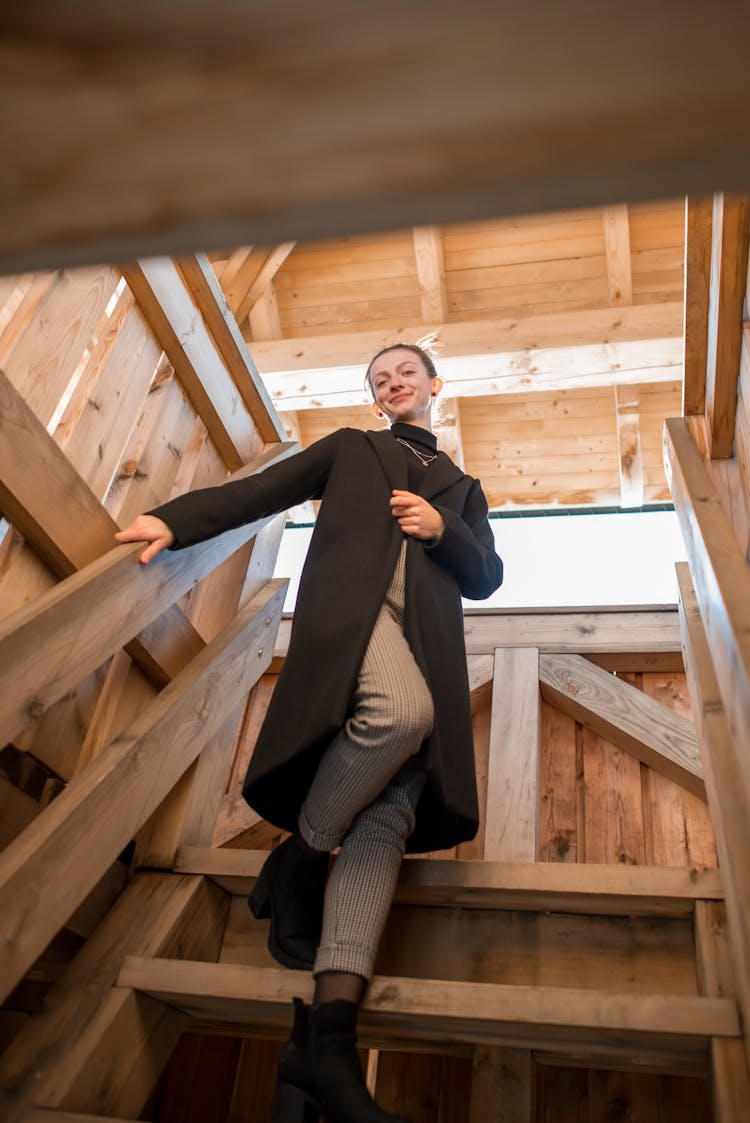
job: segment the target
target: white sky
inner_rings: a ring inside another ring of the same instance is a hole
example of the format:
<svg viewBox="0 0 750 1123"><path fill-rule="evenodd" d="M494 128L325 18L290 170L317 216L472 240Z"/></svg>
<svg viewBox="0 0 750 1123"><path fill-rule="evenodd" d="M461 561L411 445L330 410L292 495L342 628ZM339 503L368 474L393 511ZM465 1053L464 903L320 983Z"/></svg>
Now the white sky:
<svg viewBox="0 0 750 1123"><path fill-rule="evenodd" d="M505 568L504 586L484 602L464 601L467 608L511 607L516 608L622 605L676 604L677 588L674 570L675 562L687 558L675 515L671 510L609 514L577 514L531 517L527 516L492 519L491 524ZM293 611L301 568L313 528L287 528L284 534L274 576L292 577L284 611Z"/></svg>

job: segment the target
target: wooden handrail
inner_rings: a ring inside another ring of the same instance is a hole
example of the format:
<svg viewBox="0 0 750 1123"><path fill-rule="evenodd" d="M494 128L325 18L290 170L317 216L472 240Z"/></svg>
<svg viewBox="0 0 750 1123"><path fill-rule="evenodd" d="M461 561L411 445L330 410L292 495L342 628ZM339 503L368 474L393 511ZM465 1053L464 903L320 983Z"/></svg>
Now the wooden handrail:
<svg viewBox="0 0 750 1123"><path fill-rule="evenodd" d="M174 602L265 526L270 519L261 519L205 542L171 554L166 553L146 568L138 564L142 543L116 547L3 621L0 631L0 737L4 744L40 716L80 680L169 609ZM287 444L277 447L236 474L235 479L251 474L288 455L296 446Z"/></svg>

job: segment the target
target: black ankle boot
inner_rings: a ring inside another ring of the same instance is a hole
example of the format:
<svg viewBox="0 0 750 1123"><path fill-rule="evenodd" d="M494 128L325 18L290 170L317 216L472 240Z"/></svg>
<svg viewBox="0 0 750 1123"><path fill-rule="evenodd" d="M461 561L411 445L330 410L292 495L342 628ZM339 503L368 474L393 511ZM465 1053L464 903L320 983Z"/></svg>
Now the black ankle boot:
<svg viewBox="0 0 750 1123"><path fill-rule="evenodd" d="M290 968L308 970L312 968L321 934L324 892L328 865L328 855L304 849L293 835L269 854L247 902L255 918L271 918L267 948L277 961Z"/></svg>
<svg viewBox="0 0 750 1123"><path fill-rule="evenodd" d="M368 1092L356 1050L356 1023L358 1008L355 1003L339 1000L322 1004L309 1010L300 999L294 998L295 1014L294 1028L280 1059L272 1123L320 1123L321 1112L327 1123L410 1123L403 1117L388 1113L379 1108Z"/></svg>

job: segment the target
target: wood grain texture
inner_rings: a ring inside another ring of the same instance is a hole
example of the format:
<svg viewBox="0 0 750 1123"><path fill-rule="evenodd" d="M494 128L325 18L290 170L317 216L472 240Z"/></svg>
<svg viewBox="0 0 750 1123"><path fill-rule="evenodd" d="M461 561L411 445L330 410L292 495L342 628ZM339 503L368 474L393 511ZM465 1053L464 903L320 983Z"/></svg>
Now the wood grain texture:
<svg viewBox="0 0 750 1123"><path fill-rule="evenodd" d="M266 442L284 440L284 432L265 386L260 377L215 275L204 254L179 259L178 265L188 288L203 318L262 439ZM276 270L285 258L278 255L273 259ZM288 255L293 244L285 248Z"/></svg>
<svg viewBox="0 0 750 1123"><path fill-rule="evenodd" d="M536 1072L532 1055L529 1051L508 1049L488 1045L475 1047L472 1070L471 1098L469 1108L469 1123L536 1123Z"/></svg>
<svg viewBox="0 0 750 1123"><path fill-rule="evenodd" d="M633 290L629 218L627 204L604 206L603 213L603 220L605 239L609 304L614 306L633 304Z"/></svg>
<svg viewBox="0 0 750 1123"><path fill-rule="evenodd" d="M566 1046L579 1048L582 1041L598 1035L604 1043L614 1030L625 1048L631 1047L635 1037L646 1032L657 1037L738 1037L740 1028L735 1003L727 998L638 995L580 991L574 988L528 987L375 977L362 1007L362 1029L385 1027L423 1039L451 1039L473 1043L514 1039L519 1042L554 1040L556 1027L565 1027ZM260 1019L267 1025L288 1023L290 999L295 992L309 998L313 981L292 979L279 968L251 968L228 964L197 964L126 956L118 983L170 1003L194 1017L249 1024Z"/></svg>
<svg viewBox="0 0 750 1123"><path fill-rule="evenodd" d="M533 354L540 350L577 348L682 337L682 303L668 302L621 308L590 308L574 312L554 312L518 317L496 316L492 318L442 323L437 334L441 347L441 368L450 378L451 366L449 360L469 356L484 356L491 362L493 355L514 354L528 365ZM270 375L296 372L299 378L308 372L341 368L340 374L350 367L361 370L362 360L393 342L413 342L425 333L424 322L403 326L391 326L378 330L341 332L257 343L253 347L253 357L266 382L271 383ZM368 260L363 277L371 274L374 265ZM342 246L336 250L338 260L346 253ZM508 232L504 230L503 241L507 240Z"/></svg>
<svg viewBox="0 0 750 1123"><path fill-rule="evenodd" d="M695 899L719 899L723 897L722 880L717 869L702 870L621 864L571 863L510 863L476 860L429 860L403 862L396 892L396 902L420 905L465 906L478 908L523 909L604 915L690 917ZM177 851L175 871L209 876L234 895L248 893L268 854L264 851L185 847Z"/></svg>
<svg viewBox="0 0 750 1123"><path fill-rule="evenodd" d="M523 648L496 648L495 656L490 735L484 854L487 859L534 862L537 856L538 832L540 737L539 653L535 647Z"/></svg>
<svg viewBox="0 0 750 1123"><path fill-rule="evenodd" d="M269 245L285 240L570 206L707 191L711 182L746 182L745 134L745 8L722 2L708 24L701 3L668 3L661 21L642 0L615 14L604 33L583 2L559 12L536 6L509 11L475 1L460 10L442 1L408 11L391 0L377 13L350 22L340 0L313 11L293 0L259 11L220 7L210 16L196 3L186 7L176 28L170 4L141 5L97 22L85 0L64 20L53 3L40 2L9 20L2 93L8 102L26 94L25 114L4 123L2 149L14 153L14 173L6 188L2 241L6 271L71 261L129 260L144 254L194 251L198 246ZM558 45L531 74L526 61L539 53L538 25L543 14L546 42ZM50 39L70 79L62 84L49 68ZM262 51L263 72L245 70L249 42ZM80 156L94 136L99 143L96 175ZM376 90L362 88L362 73L385 73ZM91 74L79 60L99 57L102 66ZM396 63L404 52L414 61L407 74Z"/></svg>
<svg viewBox="0 0 750 1123"><path fill-rule="evenodd" d="M700 994L735 996L734 966L729 942L726 912L723 902L700 902L696 907L695 927L696 937L696 961ZM730 1123L735 1120L741 1120L750 1103L750 1083L746 1042L713 1040L711 1044L712 1081L715 1120L719 1123Z"/></svg>
<svg viewBox="0 0 750 1123"><path fill-rule="evenodd" d="M4 1119L11 1123L32 1103L41 1101L68 1077L69 1051L84 1028L95 1018L103 1000L115 983L124 954L162 955L216 958L227 908L221 891L196 877L139 873L64 973L44 1007L20 1032L0 1059L0 1085L3 1090Z"/></svg>
<svg viewBox="0 0 750 1123"><path fill-rule="evenodd" d="M605 738L632 754L639 760L675 780L697 795L705 797L705 788L695 728L690 721L579 656L544 654L539 659L539 681L546 699Z"/></svg>
<svg viewBox="0 0 750 1123"><path fill-rule="evenodd" d="M734 860L748 844L748 823L750 819L750 789L748 785L744 746L733 734L728 719L697 597L687 566L683 563L678 566L685 661L700 737L709 803L712 813L717 849L726 884L726 902L734 961L734 977L739 1002L746 1020L750 1014L750 938L746 919L750 913L750 873L745 862Z"/></svg>
<svg viewBox="0 0 750 1123"><path fill-rule="evenodd" d="M236 470L261 451L261 439L238 388L229 371L210 331L210 323L194 302L177 264L167 258L123 266L123 272L144 316L168 357L197 412L204 422L213 441L231 470ZM228 331L229 339L222 336L227 347L234 342L231 358L237 359L237 344ZM199 290L204 306L210 298L202 286ZM211 321L218 332L218 308Z"/></svg>
<svg viewBox="0 0 750 1123"><path fill-rule="evenodd" d="M63 582L29 606L4 621L0 636L0 645L14 654L0 658L3 686L0 720L6 741L42 714L44 710L129 639L159 617L174 601L268 523L267 518L165 558L150 567L138 567L139 544L120 545ZM284 445L261 458L262 467L289 453ZM108 615L104 619L98 610L101 603L108 603ZM241 472L248 475L259 468L257 461ZM38 654L44 648L45 657L43 663Z"/></svg>
<svg viewBox="0 0 750 1123"><path fill-rule="evenodd" d="M683 414L702 414L705 406L708 347L709 300L711 276L711 255L713 199L709 197L698 198L688 197L685 203L685 301L684 322L685 360L683 394Z"/></svg>
<svg viewBox="0 0 750 1123"><path fill-rule="evenodd" d="M750 573L699 452L683 419L671 419L666 424L665 451L677 515L686 546L691 575L717 678L720 694L732 734L740 745L750 744ZM750 779L746 776L746 789L750 789Z"/></svg>
<svg viewBox="0 0 750 1123"><path fill-rule="evenodd" d="M679 620L675 608L663 611L551 612L538 611L516 614L469 612L464 615L464 633L468 654L489 654L497 647L535 646L543 653L566 653L586 655L593 653L671 652L680 649Z"/></svg>
<svg viewBox="0 0 750 1123"><path fill-rule="evenodd" d="M1 856L0 891L4 909L12 921L4 933L3 994L7 994L41 950L131 838L144 823L224 721L227 698L238 702L271 660L271 646L265 639L280 614L284 591L284 582L270 582L266 590L246 606L231 625L186 668L100 757L49 806ZM96 849L90 846L87 826L93 821L100 823ZM38 893L45 895L45 910L37 909Z"/></svg>
<svg viewBox="0 0 750 1123"><path fill-rule="evenodd" d="M711 460L732 457L737 403L737 381L739 373L743 312L747 280L750 209L750 196L719 194L714 195L712 223L712 247L709 310L706 388L706 416Z"/></svg>

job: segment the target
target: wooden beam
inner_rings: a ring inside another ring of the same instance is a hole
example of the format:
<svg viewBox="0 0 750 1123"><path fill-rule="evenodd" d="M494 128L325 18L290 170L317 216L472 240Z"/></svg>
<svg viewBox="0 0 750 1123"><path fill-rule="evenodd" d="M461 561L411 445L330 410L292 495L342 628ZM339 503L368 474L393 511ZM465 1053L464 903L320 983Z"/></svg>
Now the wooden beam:
<svg viewBox="0 0 750 1123"><path fill-rule="evenodd" d="M601 654L652 652L675 652L680 648L679 618L676 609L646 611L597 611L497 613L464 613L464 630L467 652L471 654L489 654L497 647L536 646L542 653Z"/></svg>
<svg viewBox="0 0 750 1123"><path fill-rule="evenodd" d="M150 816L226 718L227 703L238 703L269 664L272 653L270 637L281 610L286 583L273 581L238 614L234 621L169 684L130 726L30 826L0 857L0 909L8 919L4 939L5 956L0 975L0 992L4 998L120 852ZM98 823L96 847L90 845L90 823ZM44 909L37 908L40 895L45 901Z"/></svg>
<svg viewBox="0 0 750 1123"><path fill-rule="evenodd" d="M722 686L717 677L713 655L695 589L687 566L681 562L677 568L680 591L680 609L686 670L698 729L718 854L726 889L726 900L736 988L746 1025L750 1025L750 931L747 926L750 913L750 869L747 862L737 860L737 855L745 852L750 842L750 771L747 765L747 742L734 736L729 724Z"/></svg>
<svg viewBox="0 0 750 1123"><path fill-rule="evenodd" d="M171 1054L189 1023L188 1017L166 1004L115 986L104 997L95 1015L83 1031L79 1031L66 1071L60 1075L59 1082L47 1097L47 1106L105 1115L137 1116L143 1108Z"/></svg>
<svg viewBox="0 0 750 1123"><path fill-rule="evenodd" d="M434 226L420 227L413 228L414 249L420 292L420 298L423 320L429 324L446 322L448 316L448 301L445 286L442 238L439 227Z"/></svg>
<svg viewBox="0 0 750 1123"><path fill-rule="evenodd" d="M627 683L576 655L541 655L539 665L539 681L545 699L641 761L704 799L706 795L696 733L692 722Z"/></svg>
<svg viewBox="0 0 750 1123"><path fill-rule="evenodd" d="M750 196L735 196L718 193L714 197L712 223L712 247L707 355L706 412L710 457L714 459L729 458L733 453L742 331L743 305L747 280L750 209Z"/></svg>
<svg viewBox="0 0 750 1123"><path fill-rule="evenodd" d="M248 350L241 332L208 260L203 254L179 259L178 265L188 288L203 318L262 439L266 442L284 441L284 429Z"/></svg>
<svg viewBox="0 0 750 1123"><path fill-rule="evenodd" d="M441 399L537 392L560 392L564 390L676 381L682 376L683 347L681 339L667 337L645 341L628 341L582 345L578 347L556 347L454 356L442 354L437 364L440 375L446 380ZM302 410L322 408L347 408L369 404L371 400L363 382L364 365L371 353L363 351L358 365L290 371L273 373L263 370L261 358L257 360L272 399L279 410ZM251 344L254 353L258 355L259 345Z"/></svg>
<svg viewBox="0 0 750 1123"><path fill-rule="evenodd" d="M500 611L484 612L468 609L464 614L464 634L468 655L492 655L497 647L536 647L543 652L575 653L619 663L619 669L642 669L639 660L654 662L652 669L659 669L659 658L664 657L672 670L675 662L680 663L680 636L678 611L676 607L643 611L623 610L581 610L561 611L557 609L505 613ZM281 623L275 644L275 656L283 658L287 653L292 620L286 617Z"/></svg>
<svg viewBox="0 0 750 1123"><path fill-rule="evenodd" d="M484 853L485 859L534 862L537 858L538 836L540 737L539 649L530 648L497 648L494 654L494 675L491 718Z"/></svg>
<svg viewBox="0 0 750 1123"><path fill-rule="evenodd" d="M58 577L69 576L111 550L117 525L6 377L0 371L0 415L3 437L0 443L0 510L42 557ZM128 642L128 653L159 686L163 685L204 646L201 638L179 608L173 604L157 619L149 622L143 632Z"/></svg>
<svg viewBox="0 0 750 1123"><path fill-rule="evenodd" d="M740 1032L736 1003L728 998L643 995L579 990L575 988L533 987L375 976L361 1010L362 1031L398 1031L402 1039L414 1036L421 1040L507 1043L530 1047L553 1041L569 1051L606 1040L630 1051L644 1034L671 1039L683 1037L738 1037ZM279 1025L289 1021L292 995L312 996L312 979L293 979L282 969L246 967L230 964L192 964L187 962L126 957L118 982L174 1006L197 1020L239 1024Z"/></svg>
<svg viewBox="0 0 750 1123"><path fill-rule="evenodd" d="M401 867L395 902L416 905L612 915L653 916L679 918L692 917L696 899L717 900L724 896L719 870L616 865L421 859L405 861ZM180 847L174 866L175 872L204 875L215 880L226 891L236 895L248 894L267 856L267 851Z"/></svg>
<svg viewBox="0 0 750 1123"><path fill-rule="evenodd" d="M7 115L0 136L2 151L13 154L13 174L6 182L0 232L3 270L20 272L68 261L131 260L145 255L192 252L198 247L261 244L501 215L704 192L717 182L740 186L750 180L750 159L746 150L746 43L749 17L743 4L719 3L708 22L700 0L666 0L663 19L655 23L651 4L638 0L612 12L604 35L584 0L553 9L537 0L522 11L472 0L461 6L439 0L405 18L402 2L389 0L349 21L339 0L314 7L288 0L261 11L221 0L209 17L201 4L188 3L175 29L172 5L162 1L105 13L90 0L77 0L72 12L42 0L10 20L2 93L7 104L26 98L24 115ZM557 47L540 68L526 65L536 52L542 18L546 41ZM96 135L106 144L94 175L80 155ZM249 79L244 68L249 43L262 45L262 70ZM54 80L49 68L49 42L65 61L66 81ZM103 59L106 97L100 73L86 66L91 57ZM382 73L377 89L361 77ZM358 63L342 72L339 60L349 57ZM290 66L290 41L300 46ZM634 59L641 79L632 82Z"/></svg>
<svg viewBox="0 0 750 1123"><path fill-rule="evenodd" d="M278 271L291 253L296 243L292 241L282 243L269 251L268 250L265 260L252 278L247 278L247 288L238 303L236 317L239 325L250 315L255 305L272 286L273 281ZM279 338L276 336L269 336L265 338Z"/></svg>
<svg viewBox="0 0 750 1123"><path fill-rule="evenodd" d="M641 507L644 501L644 468L640 437L640 426L639 403L637 390L624 387L618 384L615 388L615 407L619 456L618 465L620 480L620 504L623 509Z"/></svg>
<svg viewBox="0 0 750 1123"><path fill-rule="evenodd" d="M627 203L603 207L603 216L609 304L615 306L633 304L633 294L629 216Z"/></svg>
<svg viewBox="0 0 750 1123"><path fill-rule="evenodd" d="M260 451L260 438L242 397L189 293L175 260L161 258L124 265L121 270L148 324L168 357L184 389L205 425L211 438L230 470L236 470Z"/></svg>
<svg viewBox="0 0 750 1123"><path fill-rule="evenodd" d="M254 304L249 314L250 328L253 341L258 340L270 340L282 338L283 333L275 290L273 285L269 284Z"/></svg>
<svg viewBox="0 0 750 1123"><path fill-rule="evenodd" d="M199 581L261 529L269 520L263 519L188 549L162 556L157 563L144 567L137 562L143 544L133 543L115 548L4 620L0 626L0 736L6 741L37 719L85 675L96 668L135 633L140 634L195 583ZM278 447L260 459L263 467L279 459ZM106 628L102 628L100 606L107 603ZM258 462L242 471L244 476L259 468ZM282 446L281 457L288 455L291 446ZM143 648L150 647L147 635Z"/></svg>
<svg viewBox="0 0 750 1123"><path fill-rule="evenodd" d="M616 311L609 308L542 314L519 318L447 323L435 325L441 350L440 369L447 359L474 356L491 363L494 356L514 355L523 364L531 365L531 355L538 350L578 348L658 340L682 340L683 308L681 302L618 307ZM400 327L289 339L253 345L253 357L266 382L270 381L270 375L287 373L302 376L307 372L337 370L343 378L350 367L359 372L361 385L364 375L364 364L381 348L393 343L414 343L425 334L425 325L419 323Z"/></svg>
<svg viewBox="0 0 750 1123"><path fill-rule="evenodd" d="M192 959L217 958L227 914L227 899L222 892L199 877L140 873L134 879L64 972L42 1007L14 1038L0 1059L1 1104L5 1123L14 1123L32 1103L44 1103L82 1061L77 1042L99 1016L103 1001L115 983L125 954L174 956L187 955Z"/></svg>
<svg viewBox="0 0 750 1123"><path fill-rule="evenodd" d="M704 412L707 367L709 300L711 272L711 249L713 202L711 197L698 198L688 197L686 201L685 214L684 320L685 360L683 391L683 415L700 414Z"/></svg>
<svg viewBox="0 0 750 1123"><path fill-rule="evenodd" d="M740 746L750 745L750 573L709 475L684 419L668 419L665 424L665 459L671 489L701 613L722 698L732 735ZM747 787L750 791L750 769L747 778Z"/></svg>
<svg viewBox="0 0 750 1123"><path fill-rule="evenodd" d="M736 991L733 966L727 936L726 914L723 902L697 902L695 921L696 965L700 993L705 995L734 997ZM712 1085L715 1123L740 1123L750 1104L750 1076L748 1072L748 1060L742 1040L730 1040L719 1038L711 1041Z"/></svg>

